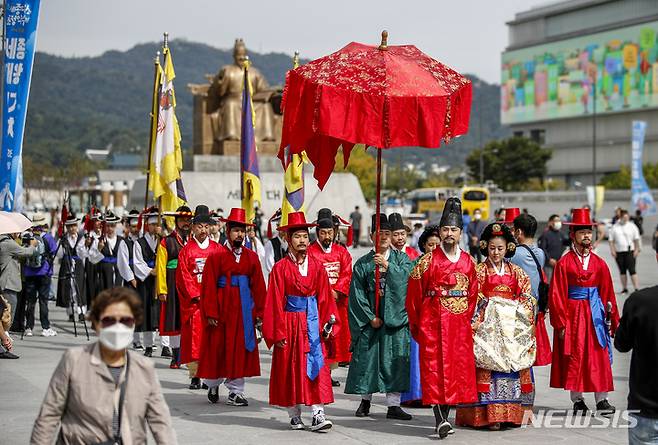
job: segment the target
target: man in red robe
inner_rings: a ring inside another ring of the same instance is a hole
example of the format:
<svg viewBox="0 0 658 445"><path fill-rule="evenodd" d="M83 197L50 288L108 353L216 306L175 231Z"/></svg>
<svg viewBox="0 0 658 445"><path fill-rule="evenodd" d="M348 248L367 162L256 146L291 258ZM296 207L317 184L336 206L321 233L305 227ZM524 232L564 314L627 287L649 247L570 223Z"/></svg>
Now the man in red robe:
<svg viewBox="0 0 658 445"><path fill-rule="evenodd" d="M573 209L570 227L571 249L559 259L555 267L549 292L549 311L551 324L554 329L553 353L550 386L556 388L563 388L571 392L574 414L589 412L583 396L583 392L594 392L597 411L602 414L613 414L616 408L607 401L607 393L613 390L611 334L615 332L619 322L619 317L611 275L606 262L592 252L592 228L595 224L590 219L589 209Z"/></svg>
<svg viewBox="0 0 658 445"><path fill-rule="evenodd" d="M162 215L175 217L175 230L161 240L157 248L155 265L156 273L156 293L161 304L159 330L163 346L161 356L171 356L170 368L175 369L179 368L180 336L180 308L175 280L178 263L178 255L187 242L190 233L193 214L190 208L186 206L181 206L174 212L166 212Z"/></svg>
<svg viewBox="0 0 658 445"><path fill-rule="evenodd" d="M218 403L220 378L224 378L224 385L230 390L226 404L233 406L249 406L244 393L245 377L260 376L260 368L258 342L256 330L260 328L265 300L266 290L258 254L244 246L247 226L244 209L234 207L227 218L221 218L227 225L227 239L224 245L219 247L218 252L209 257L205 267L202 294L203 315L205 319L204 344L199 367L199 375L204 378L209 388L208 399L213 403Z"/></svg>
<svg viewBox="0 0 658 445"><path fill-rule="evenodd" d="M444 438L453 431L448 419L450 405L477 402L475 363L471 322L476 307L479 286L474 262L470 255L458 248L463 226L461 204L458 198L448 198L440 222L441 245L421 257L409 277L406 305L412 337L419 343L420 355L420 370L423 405L433 405L437 431L440 438Z"/></svg>
<svg viewBox="0 0 658 445"><path fill-rule="evenodd" d="M270 274L263 321L263 336L269 348L274 346L271 369L269 399L270 404L288 408L291 428L297 431L305 428L301 418L301 405L311 406L313 415L311 431L331 429L333 423L325 418L324 405L334 401L329 367L325 362L325 352L324 339L338 333L337 310L325 269L319 261L307 254L309 242L309 228L315 226L306 222L303 212L289 213L287 224L277 229L286 233L289 249L288 255L275 264Z"/></svg>
<svg viewBox="0 0 658 445"><path fill-rule="evenodd" d="M318 215L316 232L318 240L308 248L309 255L314 257L323 264L328 276L332 294L338 309L337 317L342 323L346 323L348 319L348 298L352 272L352 258L346 247L336 242L336 221L330 209L320 209ZM335 337L331 349L331 353L327 360L332 370L340 363L349 363L351 359L350 347L351 339L349 329L341 329L339 334ZM341 383L332 378L332 385L338 387Z"/></svg>
<svg viewBox="0 0 658 445"><path fill-rule="evenodd" d="M213 222L208 207L200 204L195 210L192 227L192 238L181 250L178 257L178 266L176 270L176 286L179 301L181 318L180 357L180 363L188 365L188 370L191 381L188 389L201 389L200 379L197 375L198 362L200 355L202 331L203 329L200 306L202 279L204 268L208 257L219 249L219 245L209 238L209 226Z"/></svg>
<svg viewBox="0 0 658 445"><path fill-rule="evenodd" d="M404 224L401 213L392 213L388 218L391 228L391 244L393 248L400 252L406 253L409 259L413 261L420 256L419 252L415 249L407 244L408 235L411 231L410 227Z"/></svg>

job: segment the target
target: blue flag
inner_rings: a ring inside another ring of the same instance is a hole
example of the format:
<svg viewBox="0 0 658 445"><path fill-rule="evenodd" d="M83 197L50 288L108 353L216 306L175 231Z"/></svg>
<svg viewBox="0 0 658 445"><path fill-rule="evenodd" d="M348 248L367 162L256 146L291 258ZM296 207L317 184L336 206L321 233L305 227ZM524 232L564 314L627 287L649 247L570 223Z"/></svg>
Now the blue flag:
<svg viewBox="0 0 658 445"><path fill-rule="evenodd" d="M643 216L656 214L656 205L650 190L643 174L643 147L646 131L647 123L643 121L633 121L632 134L632 164L631 179L632 205L635 210L641 210Z"/></svg>
<svg viewBox="0 0 658 445"><path fill-rule="evenodd" d="M22 148L34 55L35 51L40 0L6 0L6 46L5 50L2 107L2 152L0 162L0 209L7 211L21 211L23 190L22 177Z"/></svg>

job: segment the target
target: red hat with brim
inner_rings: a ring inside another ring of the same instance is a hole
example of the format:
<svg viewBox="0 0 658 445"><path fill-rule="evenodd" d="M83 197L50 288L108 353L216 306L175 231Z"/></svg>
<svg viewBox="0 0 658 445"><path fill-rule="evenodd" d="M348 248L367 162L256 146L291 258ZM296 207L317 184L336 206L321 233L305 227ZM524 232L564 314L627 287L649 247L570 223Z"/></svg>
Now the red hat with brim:
<svg viewBox="0 0 658 445"><path fill-rule="evenodd" d="M573 209L572 214L572 218L570 222L565 222L564 225L571 226L595 226L598 224L591 220L590 209L586 208L576 208L578 209Z"/></svg>
<svg viewBox="0 0 658 445"><path fill-rule="evenodd" d="M505 211L505 218L504 223L507 225L513 225L514 219L519 216L520 216L521 213L519 208L506 208Z"/></svg>
<svg viewBox="0 0 658 445"><path fill-rule="evenodd" d="M248 226L255 226L255 224L246 222L246 213L244 209L240 208L232 208L227 218L220 218L220 221L231 224L241 225Z"/></svg>
<svg viewBox="0 0 658 445"><path fill-rule="evenodd" d="M293 212L288 214L288 220L286 226L279 226L277 230L283 232L288 232L298 230L302 230L317 226L317 224L311 223L306 222L305 216L304 212Z"/></svg>

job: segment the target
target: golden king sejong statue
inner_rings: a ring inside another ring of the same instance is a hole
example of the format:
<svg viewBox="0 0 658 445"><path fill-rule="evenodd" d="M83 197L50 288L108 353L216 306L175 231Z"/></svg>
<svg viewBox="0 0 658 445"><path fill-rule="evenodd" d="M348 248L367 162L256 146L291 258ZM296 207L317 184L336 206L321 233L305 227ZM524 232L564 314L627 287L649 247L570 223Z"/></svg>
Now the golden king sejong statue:
<svg viewBox="0 0 658 445"><path fill-rule="evenodd" d="M233 52L234 64L222 67L213 79L209 88L207 98L208 102L207 111L210 115L214 141L240 141L241 125L242 96L244 85L244 65L248 62L247 49L243 39L236 39ZM271 94L271 89L263 75L256 68L249 66L249 78L252 88L252 97L256 119L256 141L275 141L273 108L268 100Z"/></svg>

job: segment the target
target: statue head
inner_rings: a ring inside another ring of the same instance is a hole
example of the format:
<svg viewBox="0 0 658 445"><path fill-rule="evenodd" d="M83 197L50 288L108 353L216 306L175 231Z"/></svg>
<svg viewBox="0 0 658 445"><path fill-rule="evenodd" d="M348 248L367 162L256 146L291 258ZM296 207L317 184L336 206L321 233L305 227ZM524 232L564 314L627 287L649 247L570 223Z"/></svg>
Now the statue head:
<svg viewBox="0 0 658 445"><path fill-rule="evenodd" d="M233 52L234 60L235 64L241 67L243 66L243 64L247 57L247 49L245 44L242 38L240 38L235 40L234 48Z"/></svg>

